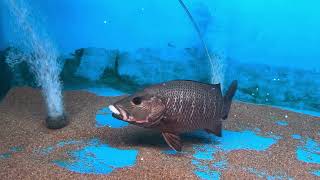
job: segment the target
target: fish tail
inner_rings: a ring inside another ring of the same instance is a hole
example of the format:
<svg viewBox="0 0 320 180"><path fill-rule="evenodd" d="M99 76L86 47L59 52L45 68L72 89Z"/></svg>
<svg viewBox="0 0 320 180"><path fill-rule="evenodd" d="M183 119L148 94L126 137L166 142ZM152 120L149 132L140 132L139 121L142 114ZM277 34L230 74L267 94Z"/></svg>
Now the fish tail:
<svg viewBox="0 0 320 180"><path fill-rule="evenodd" d="M234 80L229 87L224 97L223 98L223 106L221 114L222 119L224 120L228 118L229 111L231 106L232 100L233 96L234 97L238 84L237 80Z"/></svg>

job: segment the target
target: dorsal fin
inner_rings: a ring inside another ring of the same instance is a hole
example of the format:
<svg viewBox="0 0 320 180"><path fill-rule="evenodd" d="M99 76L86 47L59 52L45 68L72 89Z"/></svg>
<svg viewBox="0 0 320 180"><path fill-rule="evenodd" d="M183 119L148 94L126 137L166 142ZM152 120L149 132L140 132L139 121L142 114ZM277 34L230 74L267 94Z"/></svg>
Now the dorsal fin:
<svg viewBox="0 0 320 180"><path fill-rule="evenodd" d="M165 83L181 82L179 83L187 82L191 82L195 84L197 84L210 88L215 88L219 89L221 88L221 84L220 83L214 84L207 83L193 80L177 79L173 80L172 80L168 82Z"/></svg>

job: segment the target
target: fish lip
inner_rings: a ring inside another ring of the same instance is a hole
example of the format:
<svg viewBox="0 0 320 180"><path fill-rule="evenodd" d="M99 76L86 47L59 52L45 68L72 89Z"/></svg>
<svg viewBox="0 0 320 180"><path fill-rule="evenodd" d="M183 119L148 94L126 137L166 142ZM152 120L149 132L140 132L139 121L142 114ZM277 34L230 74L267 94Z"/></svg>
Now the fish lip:
<svg viewBox="0 0 320 180"><path fill-rule="evenodd" d="M129 115L127 111L126 111L122 108L121 107L121 106L114 104L115 105L110 105L109 108L111 110L112 114L112 116L116 118L117 119L125 121L128 121L129 119Z"/></svg>
<svg viewBox="0 0 320 180"><path fill-rule="evenodd" d="M119 120L123 120L123 116L120 114L112 113L112 117L113 117Z"/></svg>

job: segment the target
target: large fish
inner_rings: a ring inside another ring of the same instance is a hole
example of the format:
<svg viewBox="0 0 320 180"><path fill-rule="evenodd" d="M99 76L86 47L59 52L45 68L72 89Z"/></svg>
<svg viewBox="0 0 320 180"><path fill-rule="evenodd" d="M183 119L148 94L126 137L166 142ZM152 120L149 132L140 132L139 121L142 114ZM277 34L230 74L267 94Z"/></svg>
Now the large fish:
<svg viewBox="0 0 320 180"><path fill-rule="evenodd" d="M237 81L233 81L226 93L224 97L222 94L220 84L209 84L188 80L176 80L150 86L132 95L128 96L109 106L109 107L112 112L113 117L130 123L136 125L147 128L156 128L160 130L165 140L170 147L177 151L181 151L182 145L179 135L181 133L189 132L200 129L205 129L208 133L212 133L221 138L222 121L228 117L229 111L233 97L237 88Z"/></svg>

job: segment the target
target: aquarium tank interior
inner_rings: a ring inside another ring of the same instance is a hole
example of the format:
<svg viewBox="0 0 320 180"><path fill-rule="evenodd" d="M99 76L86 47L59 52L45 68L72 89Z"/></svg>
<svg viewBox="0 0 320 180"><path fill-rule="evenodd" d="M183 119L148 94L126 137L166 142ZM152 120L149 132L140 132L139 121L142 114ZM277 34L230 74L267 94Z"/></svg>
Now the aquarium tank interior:
<svg viewBox="0 0 320 180"><path fill-rule="evenodd" d="M320 179L320 48L320 2L315 0L227 0L67 0L44 1L40 0L0 0L0 179L7 179L180 179Z"/></svg>

